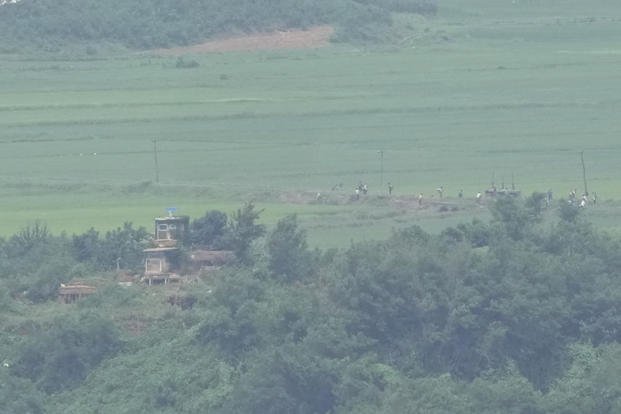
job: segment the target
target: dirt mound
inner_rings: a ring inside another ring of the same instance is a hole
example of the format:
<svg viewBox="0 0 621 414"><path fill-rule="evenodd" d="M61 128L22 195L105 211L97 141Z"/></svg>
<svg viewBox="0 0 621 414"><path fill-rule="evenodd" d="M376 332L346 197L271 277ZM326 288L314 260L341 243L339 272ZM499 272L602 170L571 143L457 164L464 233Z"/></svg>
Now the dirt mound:
<svg viewBox="0 0 621 414"><path fill-rule="evenodd" d="M213 40L200 44L190 46L155 50L156 54L178 56L178 55L217 52L238 51L273 50L280 49L293 49L316 48L327 46L330 38L334 32L334 28L330 26L318 26L304 30L299 30L281 31L225 38L217 40Z"/></svg>

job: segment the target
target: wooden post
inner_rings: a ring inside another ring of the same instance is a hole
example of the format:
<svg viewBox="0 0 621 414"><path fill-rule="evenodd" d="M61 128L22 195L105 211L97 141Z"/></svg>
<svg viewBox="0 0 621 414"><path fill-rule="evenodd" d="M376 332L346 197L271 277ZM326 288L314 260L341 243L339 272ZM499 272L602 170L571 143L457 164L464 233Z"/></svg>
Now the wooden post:
<svg viewBox="0 0 621 414"><path fill-rule="evenodd" d="M383 169L384 151L382 150L379 151L380 157L380 191L382 190L383 186Z"/></svg>
<svg viewBox="0 0 621 414"><path fill-rule="evenodd" d="M586 172L584 160L584 151L583 151L580 153L581 157L582 171L583 175L584 189L584 193L587 197L589 195L587 185Z"/></svg>
<svg viewBox="0 0 621 414"><path fill-rule="evenodd" d="M155 179L157 185L159 182L159 166L158 161L157 144L157 140L153 138L153 151L154 155L155 173Z"/></svg>

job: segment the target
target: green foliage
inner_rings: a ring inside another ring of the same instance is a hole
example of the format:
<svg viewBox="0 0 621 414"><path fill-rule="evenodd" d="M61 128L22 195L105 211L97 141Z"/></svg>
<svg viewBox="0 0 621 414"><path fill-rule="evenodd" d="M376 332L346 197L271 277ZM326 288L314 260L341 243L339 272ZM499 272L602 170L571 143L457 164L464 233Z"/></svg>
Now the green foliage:
<svg viewBox="0 0 621 414"><path fill-rule="evenodd" d="M132 223L126 222L123 226L107 232L103 238L100 238L99 233L92 228L86 232L80 235L74 235L72 239L73 251L74 257L81 262L89 262L98 269L105 270L111 270L117 268L117 263L120 268L134 270L141 269L144 258L143 250L148 246L149 234L144 227L134 228Z"/></svg>
<svg viewBox="0 0 621 414"><path fill-rule="evenodd" d="M95 261L100 251L100 242L99 233L94 228L90 228L87 232L79 235L73 235L72 240L72 244L74 256L79 262Z"/></svg>
<svg viewBox="0 0 621 414"><path fill-rule="evenodd" d="M116 266L117 260L122 269L137 269L141 267L143 260L143 251L147 244L149 238L149 234L144 227L134 228L131 223L126 222L123 226L111 231L108 231L102 241L100 254L98 257L98 263L105 268L112 268Z"/></svg>
<svg viewBox="0 0 621 414"><path fill-rule="evenodd" d="M492 414L501 412L509 414L542 414L545 412L541 407L541 394L535 390L531 383L522 376L510 369L507 373L500 374L493 376L478 378L466 387L467 393L473 401L472 412L484 414Z"/></svg>
<svg viewBox="0 0 621 414"><path fill-rule="evenodd" d="M33 302L38 303L46 301L56 296L57 289L61 282L66 281L70 278L70 274L75 262L71 256L69 249L69 242L64 236L58 237L51 235L44 224L37 222L33 225L28 226L11 237L5 242L0 244L0 254L2 258L0 262L0 277L6 280L9 291L15 295L20 295Z"/></svg>
<svg viewBox="0 0 621 414"><path fill-rule="evenodd" d="M616 343L602 348L594 348L590 345L576 344L571 348L572 365L565 375L559 379L545 400L545 412L552 414L575 414L588 412L593 413L611 414L618 412L621 408L621 383L616 373L620 367L619 358L621 354L620 345Z"/></svg>
<svg viewBox="0 0 621 414"><path fill-rule="evenodd" d="M39 389L47 393L55 393L78 385L88 374L95 367L104 359L113 355L121 348L121 344L118 333L110 321L94 314L85 314L75 317L56 319L52 324L44 329L34 333L20 351L18 359L11 368L13 373L20 377L27 378L34 382Z"/></svg>
<svg viewBox="0 0 621 414"><path fill-rule="evenodd" d="M559 215L562 220L566 222L571 223L576 222L580 216L580 209L577 203L569 202L563 199L559 200Z"/></svg>
<svg viewBox="0 0 621 414"><path fill-rule="evenodd" d="M431 235L417 226L395 231L388 240L353 244L346 251L335 250L312 257L295 215L279 221L269 234L263 250L255 249L250 256L252 242L265 231L257 222L259 214L250 203L239 209L229 222L221 213L209 212L193 227L214 241L225 229L239 239L246 235L247 262L223 269L210 279L209 286L196 284L192 293L199 298L192 309L160 309L152 328L121 341L121 334L109 320L83 312L93 309L123 315L124 308L145 306L145 314L153 315L153 306L167 306L154 290L143 296L139 290L109 286L76 306L77 311L48 322L20 325L23 338L0 341L0 349L9 356L2 391L11 396L23 389L29 396L15 401L15 407L35 410L52 400L53 412L98 412L243 413L373 413L377 412L523 414L598 412L615 413L620 408L617 378L621 324L621 291L617 275L621 260L621 240L596 230L583 216L568 221L559 216L556 222L542 221L541 196L510 199L494 203L494 219L490 223L474 222ZM29 254L46 245L52 251L71 251L82 260L91 261L92 246L104 242L92 231L71 240L49 236L27 248L19 241L0 243L5 257L8 247ZM4 297L3 312L11 316L11 297ZM308 277L308 260L313 260L313 277ZM43 257L50 273L54 268L51 259ZM116 235L109 240L133 239Z"/></svg>
<svg viewBox="0 0 621 414"><path fill-rule="evenodd" d="M197 338L203 344L215 344L228 355L235 356L256 346L259 339L257 332L257 324L259 303L263 297L265 288L261 283L256 274L248 271L240 271L236 269L222 275L214 289L213 298L210 298L208 309L198 331Z"/></svg>
<svg viewBox="0 0 621 414"><path fill-rule="evenodd" d="M405 247L395 251L390 246L379 243L368 244L352 247L347 253L342 264L343 268L338 276L333 282L331 293L334 301L341 301L343 306L351 312L351 323L353 329L361 332L386 346L390 346L404 336L408 336L420 331L423 314L422 303L417 298L421 293L421 280L417 276L413 267L416 259L410 256L411 251Z"/></svg>
<svg viewBox="0 0 621 414"><path fill-rule="evenodd" d="M475 247L480 247L487 246L489 242L493 230L480 220L475 219L470 223L463 223L458 225L457 228L471 244Z"/></svg>
<svg viewBox="0 0 621 414"><path fill-rule="evenodd" d="M308 250L305 231L299 228L296 215L292 215L279 220L274 230L269 234L266 245L269 258L268 265L270 270L274 275L282 280L290 282L297 280L303 280L313 271L313 267L316 265L311 254Z"/></svg>
<svg viewBox="0 0 621 414"><path fill-rule="evenodd" d="M242 263L248 263L252 261L251 252L251 248L254 241L265 234L265 225L257 223L262 210L255 210L255 205L251 202L247 202L243 207L239 209L233 214L229 223L230 241L230 245L236 256Z"/></svg>
<svg viewBox="0 0 621 414"><path fill-rule="evenodd" d="M494 218L498 224L502 226L505 234L515 240L518 240L524 237L526 232L530 231L530 226L533 222L530 220L531 216L529 211L516 198L508 196L498 197L492 205L491 211Z"/></svg>
<svg viewBox="0 0 621 414"><path fill-rule="evenodd" d="M203 216L192 221L190 228L190 239L192 244L198 246L204 246L213 249L219 249L226 248L230 238L229 228L227 227L228 219L226 213L216 210L212 210L206 212Z"/></svg>
<svg viewBox="0 0 621 414"><path fill-rule="evenodd" d="M48 242L50 235L46 225L40 221L36 221L35 223L24 228L14 235L9 241L9 254L16 255L24 254L40 245L44 245Z"/></svg>
<svg viewBox="0 0 621 414"><path fill-rule="evenodd" d="M5 414L42 414L46 412L44 408L44 398L41 392L38 391L30 381L19 378L9 375L9 370L4 367L0 367L0 401L2 401L2 412Z"/></svg>
<svg viewBox="0 0 621 414"><path fill-rule="evenodd" d="M354 361L346 367L339 382L335 388L335 393L340 406L336 413L350 413L359 412L366 413L376 412L381 406L384 400L398 389L405 379L400 371L391 366L377 361L377 358L370 356L365 356Z"/></svg>

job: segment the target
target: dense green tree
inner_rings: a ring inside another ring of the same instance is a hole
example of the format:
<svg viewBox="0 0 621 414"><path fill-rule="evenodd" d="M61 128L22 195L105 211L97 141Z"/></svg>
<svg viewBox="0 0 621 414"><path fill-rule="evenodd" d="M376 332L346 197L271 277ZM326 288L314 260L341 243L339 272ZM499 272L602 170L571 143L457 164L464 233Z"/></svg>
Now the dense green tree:
<svg viewBox="0 0 621 414"><path fill-rule="evenodd" d="M74 257L81 262L96 261L101 249L101 241L98 233L94 228L90 228L88 231L82 234L72 236L72 245Z"/></svg>
<svg viewBox="0 0 621 414"><path fill-rule="evenodd" d="M123 226L111 231L107 232L102 242L101 254L98 259L99 265L105 268L111 268L117 264L117 260L122 269L139 269L142 265L144 256L143 249L147 247L150 236L144 227L134 228L132 223L126 222Z"/></svg>
<svg viewBox="0 0 621 414"><path fill-rule="evenodd" d="M42 414L46 412L44 408L44 398L41 392L37 390L31 381L10 375L9 370L5 367L0 367L0 401L2 401L2 412L5 414Z"/></svg>
<svg viewBox="0 0 621 414"><path fill-rule="evenodd" d="M204 246L213 249L221 249L226 247L230 239L229 230L227 226L228 218L226 213L216 210L206 211L204 216L192 221L190 228L190 240L193 245L200 246Z"/></svg>
<svg viewBox="0 0 621 414"><path fill-rule="evenodd" d="M233 357L249 350L258 344L260 339L258 334L257 321L262 316L257 313L260 302L264 300L266 286L262 284L258 275L248 270L231 269L221 275L213 289L204 318L198 329L197 338L203 345L214 344L220 348L224 354Z"/></svg>
<svg viewBox="0 0 621 414"><path fill-rule="evenodd" d="M55 275L71 271L76 259L92 264L99 260L99 250L134 236L132 231L102 238L94 230L73 238L21 236L0 241L1 287L22 279L19 292L9 292L0 297L6 335L0 336L0 353L8 365L0 374L0 396L15 399L8 408L22 411L79 412L245 413L249 412L348 413L402 412L415 413L493 413L528 414L617 413L621 408L618 376L621 333L620 239L592 227L580 211L570 219L541 208L541 197L509 199L496 204L492 222L472 222L432 235L415 226L396 231L388 240L353 244L347 249L311 254L295 216L282 219L268 235L263 251L253 248L253 241L264 233L254 205L243 206L226 225L245 251L245 260L211 275L208 282L192 285L192 292L198 299L193 309L169 308L156 290L106 288L49 322L45 306L24 300L23 291L54 292ZM144 330L123 337L110 320L85 312L112 312L121 327L129 317L144 322ZM310 253L314 277L308 277L304 265ZM25 392L24 398L10 397ZM131 317L122 313L131 308Z"/></svg>
<svg viewBox="0 0 621 414"><path fill-rule="evenodd" d="M88 373L104 359L114 354L120 349L121 345L119 334L110 321L91 313L69 318L58 318L48 327L33 333L20 351L19 357L11 368L12 372L18 376L29 379L37 384L38 388L48 393L55 393L76 386L85 378Z"/></svg>
<svg viewBox="0 0 621 414"><path fill-rule="evenodd" d="M61 282L69 279L75 262L71 255L69 240L63 236L59 237L51 235L44 224L37 222L24 228L0 245L2 260L0 260L0 277L6 280L9 291L16 295L18 294L33 302L42 302L56 296L56 291Z"/></svg>
<svg viewBox="0 0 621 414"><path fill-rule="evenodd" d="M82 234L72 236L72 252L75 259L81 262L89 263L99 270L111 270L119 266L120 268L134 270L138 269L142 266L144 253L142 252L148 245L149 235L144 227L134 228L132 223L126 222L123 226L107 232L104 237L100 237L98 232L92 228Z"/></svg>
<svg viewBox="0 0 621 414"><path fill-rule="evenodd" d="M306 240L306 234L304 230L300 229L295 215L291 215L279 220L275 228L268 236L266 246L269 259L268 264L270 271L281 280L288 281L302 280L312 272L314 266L312 255L308 248Z"/></svg>
<svg viewBox="0 0 621 414"><path fill-rule="evenodd" d="M338 378L338 371L339 363L316 353L309 352L303 344L285 344L275 349L264 351L245 374L221 412L226 413L298 413L302 414L325 413L331 412L335 405L334 385Z"/></svg>
<svg viewBox="0 0 621 414"><path fill-rule="evenodd" d="M371 414L380 410L384 401L401 386L405 379L402 373L396 368L378 361L374 355L366 355L353 361L344 367L339 382L335 387L335 393L337 398L338 406L335 413L366 413Z"/></svg>
<svg viewBox="0 0 621 414"><path fill-rule="evenodd" d="M256 210L253 202L248 202L233 214L229 223L230 239L230 245L236 256L242 263L248 263L252 261L251 252L251 248L254 241L264 235L266 231L264 225L257 223L262 210Z"/></svg>
<svg viewBox="0 0 621 414"><path fill-rule="evenodd" d="M531 383L512 369L510 369L505 373L494 375L484 376L476 379L471 383L466 385L466 392L472 402L472 412L483 414L494 414L498 413L513 414L542 414L546 411L541 410L541 394L535 390Z"/></svg>
<svg viewBox="0 0 621 414"><path fill-rule="evenodd" d="M509 196L500 196L495 200L491 206L491 212L496 224L502 227L502 230L505 235L515 240L523 239L532 228L539 218L542 210L540 206L544 199L536 194L529 198L526 204L522 200ZM495 231L499 232L500 228Z"/></svg>
<svg viewBox="0 0 621 414"><path fill-rule="evenodd" d="M555 384L550 393L546 395L544 405L546 413L555 414L572 414L587 413L610 414L619 412L621 408L621 381L618 373L621 368L621 348L618 343L597 349L585 344L577 344L573 346L570 353L572 360L572 364L569 370Z"/></svg>

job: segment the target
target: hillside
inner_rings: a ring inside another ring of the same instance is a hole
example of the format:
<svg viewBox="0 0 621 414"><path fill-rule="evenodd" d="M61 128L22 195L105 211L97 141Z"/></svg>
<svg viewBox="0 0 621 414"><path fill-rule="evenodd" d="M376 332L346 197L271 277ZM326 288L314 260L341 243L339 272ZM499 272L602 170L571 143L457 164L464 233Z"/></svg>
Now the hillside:
<svg viewBox="0 0 621 414"><path fill-rule="evenodd" d="M287 29L329 24L337 27L336 38L346 41L371 41L381 39L392 24L392 12L433 14L436 10L435 3L429 0L318 0L303 2L292 0L277 0L263 1L241 0L223 2L216 0L201 1L197 0L172 1L154 0L130 0L121 2L108 0L27 0L14 4L8 4L0 8L0 25L3 29L3 36L18 44L42 47L57 47L75 43L117 43L127 47L140 49L186 45L224 34L234 34Z"/></svg>
<svg viewBox="0 0 621 414"><path fill-rule="evenodd" d="M147 286L137 280L128 287L127 274L105 273L118 253L125 268L148 235L127 225L102 237L93 231L74 236L52 236L42 226L25 229L0 244L0 328L0 397L3 414L44 413L154 413L285 414L344 413L517 414L618 413L621 406L620 358L620 240L599 232L586 221L583 208L563 202L550 206L541 193L523 200L500 197L490 205L493 221L464 223L433 236L415 226L395 232L387 241L357 243L344 250L311 251L295 216L287 216L268 232L255 222L259 213L248 204L227 220L223 213L212 211L190 226L203 242L222 244L230 233L238 262L177 285ZM54 304L58 284L80 274L99 291L75 304Z"/></svg>

